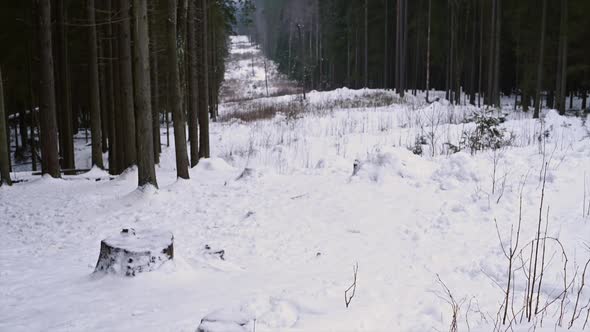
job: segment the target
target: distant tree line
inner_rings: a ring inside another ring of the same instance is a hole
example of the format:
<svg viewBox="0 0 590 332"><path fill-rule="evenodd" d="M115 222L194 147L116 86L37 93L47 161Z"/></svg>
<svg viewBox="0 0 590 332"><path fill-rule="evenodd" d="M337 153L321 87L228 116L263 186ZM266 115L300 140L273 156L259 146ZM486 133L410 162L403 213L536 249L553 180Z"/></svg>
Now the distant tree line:
<svg viewBox="0 0 590 332"><path fill-rule="evenodd" d="M534 108L534 117L538 117L541 104L558 109L562 115L568 107L567 97L579 96L585 109L590 80L590 45L587 41L590 36L590 1L584 0L373 0L250 0L249 9L255 12L253 25L242 25L241 30L263 45L264 52L279 64L280 70L299 80L308 89L330 89L339 87L396 89L402 95L407 92L434 89L446 91L446 98L455 103L499 106L501 95L514 95L524 111Z"/></svg>
<svg viewBox="0 0 590 332"><path fill-rule="evenodd" d="M217 117L219 91L224 71L224 59L228 52L228 42L235 20L235 2L231 0L11 0L0 3L0 43L5 46L0 53L0 106L0 169L3 182L10 182L8 153L13 151L16 162L32 162L31 169L36 172L41 165L41 173L57 178L63 173L72 174L77 172L74 139L86 139L91 147L91 165L101 168L107 167L110 174L117 175L132 166L138 166L139 186L149 185L158 186L154 166L159 163L162 144L171 144L160 140L160 123L174 124L177 177L188 178L188 168L197 164L199 158L209 158L209 120ZM186 125L191 145L187 151ZM108 165L102 160L105 153L108 157ZM11 140L15 146L7 147Z"/></svg>

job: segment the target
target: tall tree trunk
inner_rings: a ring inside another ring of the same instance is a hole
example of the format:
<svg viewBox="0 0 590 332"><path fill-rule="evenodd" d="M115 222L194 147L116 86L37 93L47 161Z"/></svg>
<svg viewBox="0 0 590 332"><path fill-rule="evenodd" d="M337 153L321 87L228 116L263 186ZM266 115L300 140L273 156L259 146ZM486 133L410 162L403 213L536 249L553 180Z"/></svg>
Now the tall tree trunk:
<svg viewBox="0 0 590 332"><path fill-rule="evenodd" d="M188 90L189 99L188 120L190 147L190 156L191 168L197 165L199 158L199 132L198 125L199 103L199 95L198 52L201 51L197 48L196 37L197 32L196 29L196 7L195 0L189 0L188 17L188 28L187 35L188 57L189 61L188 68Z"/></svg>
<svg viewBox="0 0 590 332"><path fill-rule="evenodd" d="M403 99L405 92L405 83L406 77L405 70L406 58L407 24L407 0L398 0L397 5L397 20L396 43L396 87L400 95Z"/></svg>
<svg viewBox="0 0 590 332"><path fill-rule="evenodd" d="M470 94L470 104L475 105L476 90L475 85L476 60L476 32L477 24L476 26L477 16L477 10L476 3L475 1L473 6L472 31L471 42L470 65L470 81L469 86L470 86L469 90Z"/></svg>
<svg viewBox="0 0 590 332"><path fill-rule="evenodd" d="M387 90L388 84L388 80L387 82L388 76L388 37L389 39L388 32L388 13L389 1L385 0L385 13L384 34L384 55L383 62L384 66L383 79L383 88Z"/></svg>
<svg viewBox="0 0 590 332"><path fill-rule="evenodd" d="M6 117L4 105L4 97L3 90L2 73L0 67L0 187L4 184L11 185L12 183L10 176L10 159L8 137L6 122Z"/></svg>
<svg viewBox="0 0 590 332"><path fill-rule="evenodd" d="M117 144L115 157L116 161L116 174L121 174L126 169L125 154L126 143L124 141L126 128L125 125L125 113L123 110L123 104L121 78L120 61L120 53L118 39L114 36L118 36L121 34L119 30L119 24L114 23L113 26L114 33L112 42L113 46L113 68L114 102L115 135L117 139L115 144ZM112 0L114 9L118 12L118 2L121 0ZM117 13L117 19L119 18Z"/></svg>
<svg viewBox="0 0 590 332"><path fill-rule="evenodd" d="M558 53L558 62L556 86L556 108L560 115L564 115L566 107L567 67L567 48L568 32L567 34L568 25L567 21L568 17L568 1L564 0L561 0L560 30Z"/></svg>
<svg viewBox="0 0 590 332"><path fill-rule="evenodd" d="M109 115L108 107L107 90L108 89L106 76L107 66L105 63L105 51L106 47L105 42L106 39L104 30L104 24L101 24L102 29L98 30L98 59L99 81L100 104L101 108L100 113L101 113L102 151L103 154L108 152L110 146ZM105 11L102 9L98 9L100 10ZM107 159L108 161L108 154Z"/></svg>
<svg viewBox="0 0 590 332"><path fill-rule="evenodd" d="M494 61L493 84L493 105L501 109L500 90L500 70L501 42L502 20L502 0L495 0L496 4L496 17L495 32Z"/></svg>
<svg viewBox="0 0 590 332"><path fill-rule="evenodd" d="M160 108L159 93L160 89L159 84L159 75L158 40L156 33L156 15L150 15L149 22L151 26L150 32L151 36L150 68L151 82L151 98L153 142L153 156L155 165L160 163L161 144L160 139Z"/></svg>
<svg viewBox="0 0 590 332"><path fill-rule="evenodd" d="M147 185L151 185L157 188L157 182L153 154L154 149L153 144L152 116L151 103L149 49L148 17L147 12L147 2L143 0L134 0L133 5L134 29L134 75L136 114L137 145L138 167L138 186L143 187Z"/></svg>
<svg viewBox="0 0 590 332"><path fill-rule="evenodd" d="M364 88L368 88L368 58L369 54L368 49L368 32L369 28L368 23L368 0L365 0L364 5L365 30L364 33Z"/></svg>
<svg viewBox="0 0 590 332"><path fill-rule="evenodd" d="M89 54L89 92L91 136L92 166L96 166L100 168L104 168L102 155L103 147L101 116L101 111L99 83L97 36L95 21L95 7L94 0L87 0L87 12L89 27L89 33L88 38L89 46L88 50Z"/></svg>
<svg viewBox="0 0 590 332"><path fill-rule="evenodd" d="M287 74L289 77L292 73L292 22L289 21L289 25L288 32L289 30L288 45L288 61Z"/></svg>
<svg viewBox="0 0 590 332"><path fill-rule="evenodd" d="M129 17L130 4L129 0L119 0L120 21L119 32L119 61L121 93L121 111L123 114L125 130L125 157L124 164L126 168L137 164L136 131L133 92L133 75L131 55L131 35Z"/></svg>
<svg viewBox="0 0 590 332"><path fill-rule="evenodd" d="M199 5L197 8L200 13L201 25L199 40L201 43L201 51L202 57L200 62L198 87L199 85L199 99L198 120L200 129L199 152L199 158L210 158L209 133L209 116L208 112L209 104L209 84L208 53L209 49L208 44L208 0L195 0Z"/></svg>
<svg viewBox="0 0 590 332"><path fill-rule="evenodd" d="M431 35L431 22L432 0L429 0L428 11L428 25L427 40L426 73L426 101L429 102L430 79L430 57Z"/></svg>
<svg viewBox="0 0 590 332"><path fill-rule="evenodd" d="M488 74L487 81L486 94L484 99L486 105L492 105L494 98L494 68L495 63L494 59L495 55L495 45L496 23L496 4L497 0L492 0L491 2L492 8L491 23L489 43L488 54Z"/></svg>
<svg viewBox="0 0 590 332"><path fill-rule="evenodd" d="M533 118L539 118L541 106L541 101L543 73L544 56L545 40L546 18L547 4L547 0L542 0L542 13L540 34L539 57L538 55L537 71L536 94L535 103L535 107L533 115Z"/></svg>
<svg viewBox="0 0 590 332"><path fill-rule="evenodd" d="M479 30L479 55L478 78L478 107L481 107L481 96L483 92L482 84L483 80L483 23L483 17L484 11L483 0L479 1L480 10L479 21L480 21Z"/></svg>
<svg viewBox="0 0 590 332"><path fill-rule="evenodd" d="M167 69L170 76L170 80L168 90L170 96L168 105L173 114L176 161L177 177L184 179L189 179L188 166L188 160L186 144L186 139L184 115L181 105L180 80L179 73L179 67L177 51L177 0L168 0L167 41Z"/></svg>
<svg viewBox="0 0 590 332"><path fill-rule="evenodd" d="M40 91L41 136L42 160L42 174L48 174L54 178L58 178L61 176L60 171L58 149L58 138L56 112L54 69L54 64L52 50L51 21L51 14L50 1L37 0L39 11L40 45L39 49L40 53L40 78L41 78Z"/></svg>
<svg viewBox="0 0 590 332"><path fill-rule="evenodd" d="M107 104L106 107L108 122L108 143L109 149L108 153L109 163L109 173L116 175L120 173L117 166L118 160L116 159L118 146L116 131L115 102L114 77L113 54L113 45L112 41L113 37L113 33L111 20L112 12L112 0L105 0L107 21L105 27L105 45L105 74L106 100Z"/></svg>
<svg viewBox="0 0 590 332"><path fill-rule="evenodd" d="M59 71L57 73L59 85L58 92L59 90L60 122L61 123L59 136L60 146L60 152L62 156L62 167L66 169L75 169L73 139L72 116L72 111L70 90L69 59L67 29L67 16L65 0L58 0L56 10L57 16L57 30L58 50L59 57L57 58Z"/></svg>

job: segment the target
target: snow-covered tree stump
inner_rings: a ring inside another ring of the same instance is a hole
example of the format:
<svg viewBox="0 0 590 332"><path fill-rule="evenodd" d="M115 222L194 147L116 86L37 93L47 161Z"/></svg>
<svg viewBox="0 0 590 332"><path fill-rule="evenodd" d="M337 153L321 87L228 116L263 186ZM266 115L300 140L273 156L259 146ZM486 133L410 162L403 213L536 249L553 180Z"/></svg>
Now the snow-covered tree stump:
<svg viewBox="0 0 590 332"><path fill-rule="evenodd" d="M95 269L95 273L109 273L127 276L134 276L139 273L153 271L157 269L166 262L173 259L174 255L173 244L173 234L165 231L136 231L133 229L124 229L117 235L104 239L101 243L100 254Z"/></svg>

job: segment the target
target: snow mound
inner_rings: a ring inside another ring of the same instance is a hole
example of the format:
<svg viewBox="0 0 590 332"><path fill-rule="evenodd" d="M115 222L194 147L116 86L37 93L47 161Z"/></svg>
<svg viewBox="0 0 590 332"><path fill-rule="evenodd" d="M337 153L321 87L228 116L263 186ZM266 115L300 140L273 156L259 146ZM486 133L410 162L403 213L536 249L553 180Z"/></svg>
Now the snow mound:
<svg viewBox="0 0 590 332"><path fill-rule="evenodd" d="M108 172L95 166L94 166L87 172L79 175L79 177L81 177L91 179L109 177L109 176Z"/></svg>
<svg viewBox="0 0 590 332"><path fill-rule="evenodd" d="M235 169L224 160L220 158L211 158L209 159L201 159L197 165L196 168L197 169L209 171L229 171Z"/></svg>
<svg viewBox="0 0 590 332"><path fill-rule="evenodd" d="M245 182L251 181L255 181L263 176L263 174L258 170L254 168L252 168L246 167L235 180L238 181L247 181Z"/></svg>
<svg viewBox="0 0 590 332"><path fill-rule="evenodd" d="M391 178L415 178L417 175L416 170L412 170L408 165L408 161L414 157L410 152L403 149L394 149L396 150L386 151L378 150L375 152L368 155L366 160L356 161L353 172L353 178L368 180L372 182L381 182Z"/></svg>
<svg viewBox="0 0 590 332"><path fill-rule="evenodd" d="M234 332L253 331L255 324L257 328L265 330L279 330L291 328L295 326L299 320L300 310L298 306L292 302L281 298L268 297L264 296L252 300L238 307L221 309L213 312L207 315L202 319L197 332Z"/></svg>
<svg viewBox="0 0 590 332"><path fill-rule="evenodd" d="M233 308L229 309L223 309L215 311L209 314L202 319L200 324L196 331L199 332L245 332L252 331L255 317L241 308Z"/></svg>
<svg viewBox="0 0 590 332"><path fill-rule="evenodd" d="M477 166L473 158L466 153L460 152L449 156L449 158L440 160L440 165L434 172L432 176L433 180L439 183L442 190L448 190L457 188L466 183L471 182L476 182L480 180L480 176L478 174Z"/></svg>

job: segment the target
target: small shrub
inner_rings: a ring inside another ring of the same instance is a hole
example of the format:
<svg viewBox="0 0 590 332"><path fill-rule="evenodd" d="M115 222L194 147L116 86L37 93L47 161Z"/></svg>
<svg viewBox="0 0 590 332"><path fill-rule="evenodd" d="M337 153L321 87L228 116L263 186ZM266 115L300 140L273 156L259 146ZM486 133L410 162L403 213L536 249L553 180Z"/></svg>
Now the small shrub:
<svg viewBox="0 0 590 332"><path fill-rule="evenodd" d="M476 126L475 130L471 131L464 131L461 138L460 148L468 148L472 154L487 149L499 149L503 147L511 145L513 138L511 134L506 129L501 127L500 125L505 122L505 117L496 117L490 114L482 113L478 113L471 116L472 122L475 122Z"/></svg>
<svg viewBox="0 0 590 332"><path fill-rule="evenodd" d="M410 150L416 155L422 156L423 152L423 148L422 146L427 144L427 138L422 135L417 135L415 141L414 145Z"/></svg>

